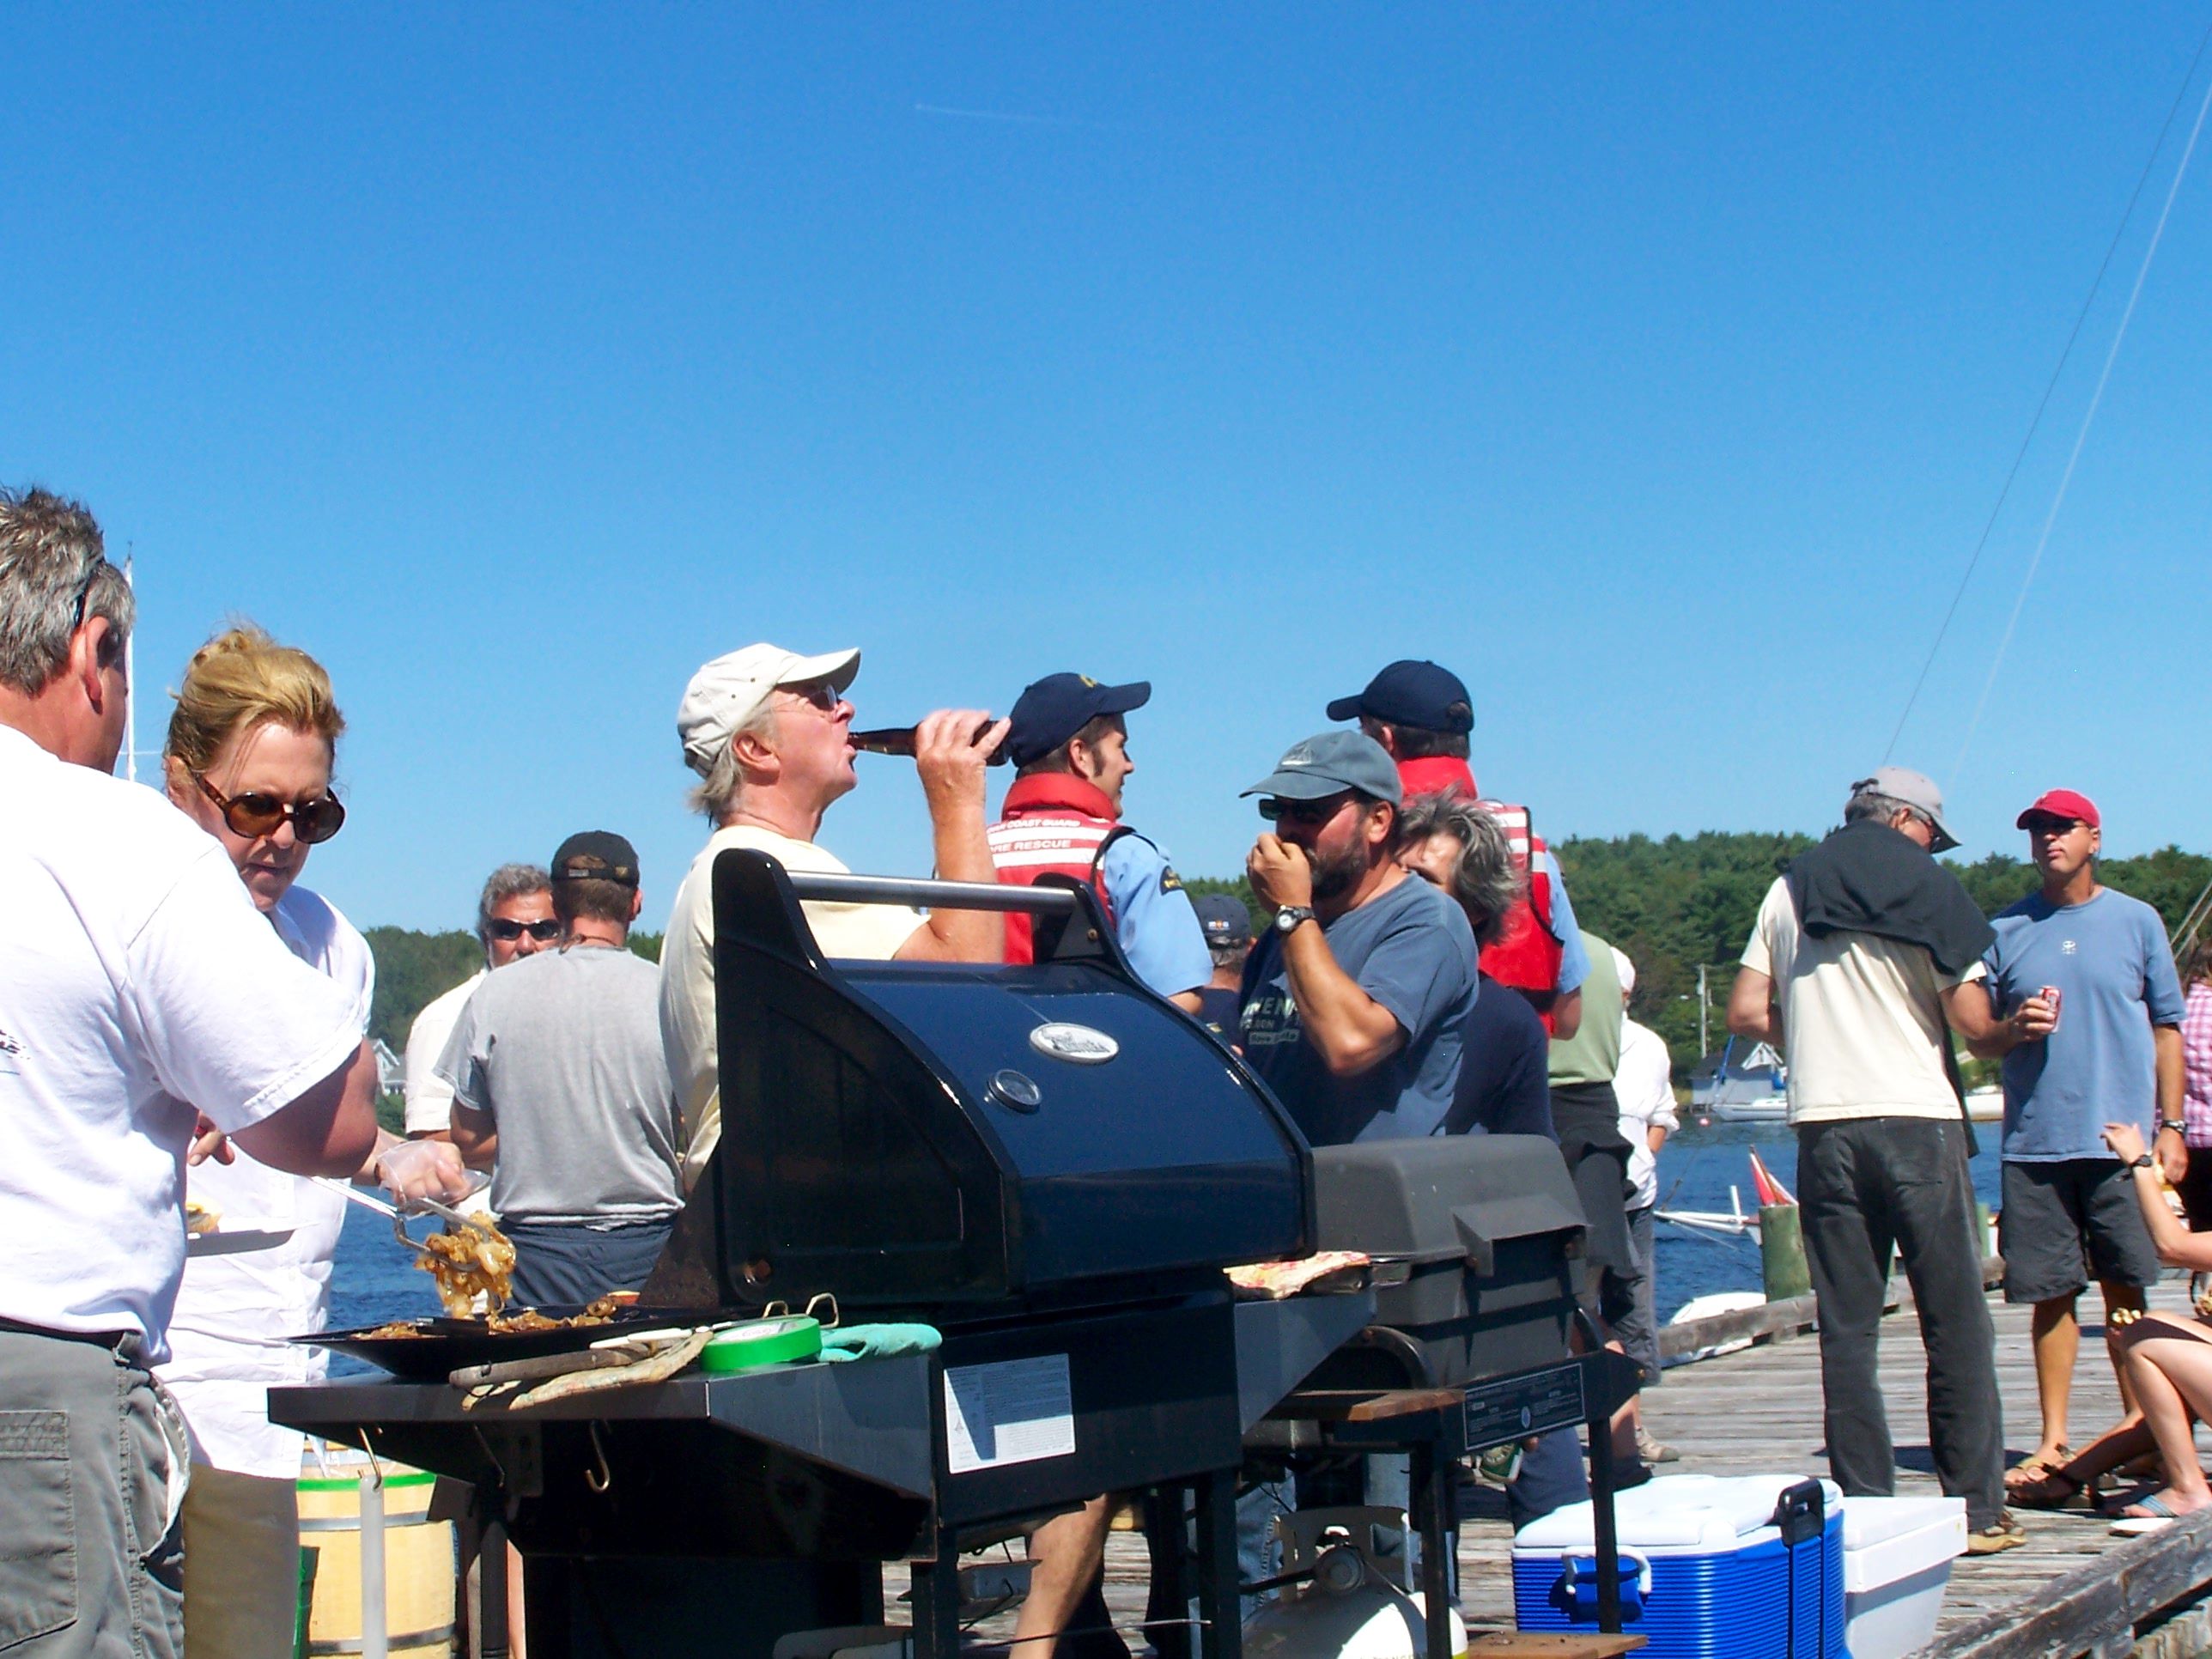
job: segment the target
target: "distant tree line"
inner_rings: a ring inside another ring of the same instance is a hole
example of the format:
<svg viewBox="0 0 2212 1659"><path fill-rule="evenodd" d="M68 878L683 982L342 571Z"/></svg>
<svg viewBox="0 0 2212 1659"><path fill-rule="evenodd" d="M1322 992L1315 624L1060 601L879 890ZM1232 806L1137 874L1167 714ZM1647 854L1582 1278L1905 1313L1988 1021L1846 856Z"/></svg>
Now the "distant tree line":
<svg viewBox="0 0 2212 1659"><path fill-rule="evenodd" d="M1638 969L1632 1012L1667 1040L1680 1079L1698 1058L1698 969L1706 966L1711 1004L1709 1038L1716 1048L1725 1039L1723 1015L1729 986L1768 884L1814 839L1806 835L1705 832L1694 836L1578 838L1554 844L1581 926L1625 950ZM400 1052L416 1013L431 1000L470 976L482 962L481 948L471 934L457 931L428 933L389 927L366 930L378 967L370 1032ZM2147 855L2102 861L2100 877L2107 885L2153 904L2172 930L2212 879L2212 858L2170 847ZM2021 859L1993 854L1974 864L1947 861L1984 912L1993 915L2037 887L2033 868ZM1194 878L1185 883L1190 893L1231 892L1252 913L1256 928L1266 918L1242 876L1231 879ZM661 936L633 933L631 949L658 962Z"/></svg>

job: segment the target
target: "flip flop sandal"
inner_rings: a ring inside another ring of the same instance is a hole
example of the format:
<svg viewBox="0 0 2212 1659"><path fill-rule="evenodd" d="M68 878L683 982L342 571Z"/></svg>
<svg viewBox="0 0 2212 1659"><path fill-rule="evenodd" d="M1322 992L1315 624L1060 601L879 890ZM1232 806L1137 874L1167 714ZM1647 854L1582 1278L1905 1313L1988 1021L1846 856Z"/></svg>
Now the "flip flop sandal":
<svg viewBox="0 0 2212 1659"><path fill-rule="evenodd" d="M2007 1485L2006 1501L2010 1505L2042 1511L2053 1511L2075 1507L2094 1510L2095 1504L2093 1482L2074 1477L2051 1468L2036 1478Z"/></svg>
<svg viewBox="0 0 2212 1659"><path fill-rule="evenodd" d="M2112 1535L2124 1538L2132 1538L2149 1535L2173 1526L2176 1518L2169 1516L2141 1516L2123 1518L2114 1522L2109 1530Z"/></svg>

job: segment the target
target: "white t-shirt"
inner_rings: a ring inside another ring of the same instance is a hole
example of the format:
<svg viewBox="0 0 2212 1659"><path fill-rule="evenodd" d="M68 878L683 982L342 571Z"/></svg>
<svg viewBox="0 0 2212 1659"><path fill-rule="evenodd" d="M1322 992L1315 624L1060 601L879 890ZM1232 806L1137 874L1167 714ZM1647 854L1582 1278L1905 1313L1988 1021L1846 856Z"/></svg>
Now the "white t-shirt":
<svg viewBox="0 0 2212 1659"><path fill-rule="evenodd" d="M240 1151L229 1166L210 1161L187 1171L186 1194L219 1213L222 1231L292 1231L287 1242L266 1250L188 1258L169 1331L171 1358L159 1373L178 1398L191 1434L193 1462L230 1472L278 1479L297 1478L304 1436L268 1421L266 1390L319 1380L328 1367L325 1351L284 1341L288 1336L322 1330L327 1326L333 1259L348 1206L342 1196L319 1183L272 1169ZM321 896L295 885L281 896L270 921L288 948L353 999L361 1031L367 1028L375 977L373 955L361 934Z"/></svg>
<svg viewBox="0 0 2212 1659"><path fill-rule="evenodd" d="M1623 1018L1620 1056L1613 1081L1620 1113L1619 1129L1632 1148L1626 1173L1633 1191L1626 1207L1632 1211L1647 1207L1656 1200L1656 1156L1650 1148L1648 1131L1655 1126L1672 1132L1680 1127L1671 1083L1671 1059L1664 1041L1656 1032L1631 1018Z"/></svg>
<svg viewBox="0 0 2212 1659"><path fill-rule="evenodd" d="M663 1043L690 1146L684 1168L687 1189L719 1139L718 1044L714 996L713 865L722 851L753 848L772 855L790 872L848 874L847 866L823 848L757 827L739 824L718 830L695 860L676 896L662 948L659 1018ZM924 921L919 912L900 906L809 901L801 906L824 957L883 961L892 957Z"/></svg>
<svg viewBox="0 0 2212 1659"><path fill-rule="evenodd" d="M454 1089L435 1069L475 988L483 982L489 969L481 969L468 980L432 1000L419 1012L410 1027L404 1050L404 1128L410 1135L449 1131Z"/></svg>
<svg viewBox="0 0 2212 1659"><path fill-rule="evenodd" d="M1742 958L1743 965L1772 979L1782 1021L1782 1048L1788 1064L1789 1120L1792 1124L1881 1116L1958 1120L1962 1109L1943 1065L1942 1047L1948 1039L1940 993L1985 975L1978 961L1958 975L1941 975L1926 949L1856 932L1839 931L1818 939L1802 934L1786 879L1778 877L1767 892Z"/></svg>
<svg viewBox="0 0 2212 1659"><path fill-rule="evenodd" d="M181 1174L197 1108L229 1133L265 1120L346 1062L358 1048L362 1027L356 999L294 957L255 907L222 846L154 791L58 760L16 730L0 726L0 888L7 914L0 932L0 1118L9 1139L0 1176L0 1316L54 1330L142 1333L152 1361L166 1357L166 1331L185 1260Z"/></svg>

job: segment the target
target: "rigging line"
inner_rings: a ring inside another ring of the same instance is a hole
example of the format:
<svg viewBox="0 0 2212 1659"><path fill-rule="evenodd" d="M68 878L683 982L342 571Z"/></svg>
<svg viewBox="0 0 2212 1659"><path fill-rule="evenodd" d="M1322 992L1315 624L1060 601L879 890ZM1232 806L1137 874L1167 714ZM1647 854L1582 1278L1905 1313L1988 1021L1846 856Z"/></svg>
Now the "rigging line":
<svg viewBox="0 0 2212 1659"><path fill-rule="evenodd" d="M2017 596L1952 772L1950 783L1954 787L1992 691L2050 538L2151 268L2209 112L2212 114L2212 82L2209 84L2118 327Z"/></svg>
<svg viewBox="0 0 2212 1659"><path fill-rule="evenodd" d="M1882 763L1887 764L1925 684L1996 524L2112 263L2205 52L2208 45L2212 45L2212 25L2207 26L2141 172L2014 459L1883 754Z"/></svg>

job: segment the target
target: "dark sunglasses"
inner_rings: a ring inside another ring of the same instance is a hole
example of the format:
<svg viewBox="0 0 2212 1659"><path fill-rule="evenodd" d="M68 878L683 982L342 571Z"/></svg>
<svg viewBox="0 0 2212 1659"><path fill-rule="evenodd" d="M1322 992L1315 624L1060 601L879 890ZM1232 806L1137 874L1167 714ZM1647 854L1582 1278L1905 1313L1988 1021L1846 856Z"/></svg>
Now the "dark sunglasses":
<svg viewBox="0 0 2212 1659"><path fill-rule="evenodd" d="M537 942L550 943L559 937L562 925L556 919L548 919L524 921L503 918L493 918L487 921L486 930L490 937L504 942L514 942L526 933Z"/></svg>
<svg viewBox="0 0 2212 1659"><path fill-rule="evenodd" d="M2026 826L2030 833L2039 833L2055 836L2066 834L2081 826L2082 820L2054 816L2037 815L2028 817Z"/></svg>
<svg viewBox="0 0 2212 1659"><path fill-rule="evenodd" d="M1262 798L1257 805L1262 819L1271 822L1287 823L1305 827L1318 827L1329 822L1338 812L1349 797L1347 791L1317 800L1299 800L1273 797Z"/></svg>
<svg viewBox="0 0 2212 1659"><path fill-rule="evenodd" d="M217 805L229 830L244 837L260 837L272 835L288 818L292 821L297 840L304 845L316 845L330 840L340 830L345 819L345 809L335 796L326 794L304 802L285 802L262 793L248 792L228 798L215 787L202 773L191 775L208 798Z"/></svg>
<svg viewBox="0 0 2212 1659"><path fill-rule="evenodd" d="M805 684L780 687L827 714L835 714L842 700L841 693L827 681L819 681Z"/></svg>

